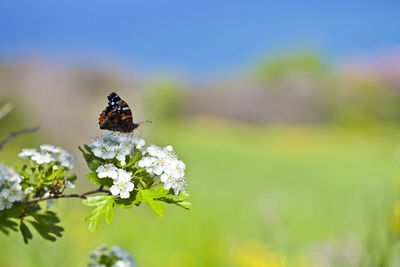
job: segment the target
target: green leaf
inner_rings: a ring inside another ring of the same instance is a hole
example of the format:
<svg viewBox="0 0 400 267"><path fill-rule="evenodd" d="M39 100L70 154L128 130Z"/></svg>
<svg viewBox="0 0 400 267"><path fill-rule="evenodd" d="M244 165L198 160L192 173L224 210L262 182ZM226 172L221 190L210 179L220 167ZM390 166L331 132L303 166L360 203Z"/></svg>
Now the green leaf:
<svg viewBox="0 0 400 267"><path fill-rule="evenodd" d="M90 182L96 185L101 185L100 180L98 177L98 174L95 172L91 172L93 173L88 173L86 176Z"/></svg>
<svg viewBox="0 0 400 267"><path fill-rule="evenodd" d="M67 175L66 180L67 180L71 182L75 181L77 179L77 175L76 174L72 174L68 176Z"/></svg>
<svg viewBox="0 0 400 267"><path fill-rule="evenodd" d="M84 145L85 149L90 153L88 153L83 149L80 147L77 148L82 152L82 153L89 168L91 170L94 172L97 170L98 166L99 166L102 164L94 155L91 151L90 147L86 145Z"/></svg>
<svg viewBox="0 0 400 267"><path fill-rule="evenodd" d="M60 222L60 221L56 214L54 212L50 211L46 211L45 213L41 214L32 214L32 217L36 220L34 221L29 221L36 230L43 238L47 240L54 241L56 240L56 237L60 237L62 236L61 232L65 230L64 229L58 225L56 224Z"/></svg>
<svg viewBox="0 0 400 267"><path fill-rule="evenodd" d="M164 190L161 186L154 189L144 189L138 190L138 193L137 198L135 202L140 201L148 204L156 215L161 218L163 217L163 211L165 210L166 206L167 205L163 202L156 199L164 197L168 194L168 190Z"/></svg>
<svg viewBox="0 0 400 267"><path fill-rule="evenodd" d="M25 210L23 209L27 208L20 202L16 202L18 203L14 203L14 206L13 204L12 208L5 210L2 212L6 217L13 218L19 218L24 215Z"/></svg>
<svg viewBox="0 0 400 267"><path fill-rule="evenodd" d="M17 231L17 228L18 224L8 218L0 218L0 231L7 235L9 234L9 230L16 231Z"/></svg>
<svg viewBox="0 0 400 267"><path fill-rule="evenodd" d="M191 209L192 205L190 202L184 201L179 202L173 203L181 207L189 210Z"/></svg>
<svg viewBox="0 0 400 267"><path fill-rule="evenodd" d="M107 206L106 204L106 211L104 212L105 220L107 224L110 224L114 215L114 208L112 204L112 201L110 204L109 202ZM112 199L113 201L113 198Z"/></svg>
<svg viewBox="0 0 400 267"><path fill-rule="evenodd" d="M186 209L190 210L190 209L192 205L190 202L184 201L188 196L189 198L189 194L185 193L186 192L181 192L179 195L169 194L164 197L163 197L158 200L161 200L167 203L174 204Z"/></svg>
<svg viewBox="0 0 400 267"><path fill-rule="evenodd" d="M93 184L97 185L101 185L105 186L110 187L113 185L113 180L110 178L99 178L97 173L95 172L87 174L88 181L89 179Z"/></svg>
<svg viewBox="0 0 400 267"><path fill-rule="evenodd" d="M27 244L29 240L33 239L31 238L33 237L31 232L25 223L21 220L20 225L20 230L23 237L24 243Z"/></svg>
<svg viewBox="0 0 400 267"><path fill-rule="evenodd" d="M105 186L110 187L113 185L113 181L112 178L100 178L99 180L101 185Z"/></svg>
<svg viewBox="0 0 400 267"><path fill-rule="evenodd" d="M84 147L87 152L89 152L89 154L93 155L93 153L91 149L88 145L84 144Z"/></svg>
<svg viewBox="0 0 400 267"><path fill-rule="evenodd" d="M112 196L106 195L108 196L100 196L90 197L84 200L83 201L84 204L90 206L96 206L96 208L89 214L85 217L85 221L89 222L89 230L92 232L96 230L101 222L103 214L104 214L105 219L106 223L110 223L113 217L114 213L113 206L114 200L113 196Z"/></svg>
<svg viewBox="0 0 400 267"><path fill-rule="evenodd" d="M93 160L87 161L87 164L90 170L92 170L94 172L96 171L98 167L102 164L101 162L95 159L91 159Z"/></svg>

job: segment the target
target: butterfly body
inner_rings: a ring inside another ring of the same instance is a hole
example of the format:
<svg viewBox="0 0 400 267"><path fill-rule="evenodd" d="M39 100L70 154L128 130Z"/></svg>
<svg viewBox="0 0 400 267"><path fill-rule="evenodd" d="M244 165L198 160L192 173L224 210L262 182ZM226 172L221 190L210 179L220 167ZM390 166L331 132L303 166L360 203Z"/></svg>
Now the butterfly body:
<svg viewBox="0 0 400 267"><path fill-rule="evenodd" d="M113 92L108 95L108 104L107 106L100 115L99 122L100 129L115 131L125 133L129 133L134 131L140 125L133 122L132 113L127 103L123 100L114 92Z"/></svg>

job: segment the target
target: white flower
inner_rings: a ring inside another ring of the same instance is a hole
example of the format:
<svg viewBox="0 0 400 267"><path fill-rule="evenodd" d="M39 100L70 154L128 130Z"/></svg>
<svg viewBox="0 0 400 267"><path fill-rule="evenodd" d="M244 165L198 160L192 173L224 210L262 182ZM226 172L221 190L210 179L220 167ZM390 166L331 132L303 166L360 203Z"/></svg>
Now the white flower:
<svg viewBox="0 0 400 267"><path fill-rule="evenodd" d="M19 156L25 158L29 158L34 161L38 164L41 164L53 162L59 162L61 166L63 166L69 169L72 169L74 164L74 157L67 151L63 148L47 144L40 145L40 152L38 152L34 149L23 149Z"/></svg>
<svg viewBox="0 0 400 267"><path fill-rule="evenodd" d="M41 151L43 152L47 152L57 154L63 153L64 151L65 150L59 147L55 147L57 146L46 144L44 144L40 146Z"/></svg>
<svg viewBox="0 0 400 267"><path fill-rule="evenodd" d="M71 189L75 188L75 186L71 181L67 180L65 182L65 187L67 188L71 188Z"/></svg>
<svg viewBox="0 0 400 267"><path fill-rule="evenodd" d="M129 262L131 264L130 267L136 267L136 265L134 262L134 260L131 254L123 249L122 247L117 246L113 246L111 250L115 257L125 262Z"/></svg>
<svg viewBox="0 0 400 267"><path fill-rule="evenodd" d="M13 202L21 201L25 196L25 194L22 190L20 183L22 179L15 170L0 163L0 210L8 209L12 207Z"/></svg>
<svg viewBox="0 0 400 267"><path fill-rule="evenodd" d="M92 151L96 157L99 157L105 159L110 159L114 157L115 157L115 151L110 150L105 146L100 146L98 147L94 147L93 146Z"/></svg>
<svg viewBox="0 0 400 267"><path fill-rule="evenodd" d="M55 160L52 156L51 154L47 153L36 153L30 158L38 164L50 163L51 162Z"/></svg>
<svg viewBox="0 0 400 267"><path fill-rule="evenodd" d="M34 187L33 186L29 186L31 187L26 188L24 192L24 194L29 194L33 192Z"/></svg>
<svg viewBox="0 0 400 267"><path fill-rule="evenodd" d="M123 181L130 181L130 180L132 177L132 173L130 172L128 172L122 169L118 169L118 178L116 179Z"/></svg>
<svg viewBox="0 0 400 267"><path fill-rule="evenodd" d="M21 201L24 195L22 191L22 188L20 184L18 183L14 183L10 188L10 194L8 198L11 202Z"/></svg>
<svg viewBox="0 0 400 267"><path fill-rule="evenodd" d="M22 149L22 152L18 154L19 157L24 158L29 158L34 155L37 154L37 150L35 149L29 149L26 148Z"/></svg>
<svg viewBox="0 0 400 267"><path fill-rule="evenodd" d="M12 191L8 188L3 188L0 192L0 197L4 198L8 198L10 196L11 192Z"/></svg>
<svg viewBox="0 0 400 267"><path fill-rule="evenodd" d="M40 148L42 153L47 153L51 154L54 159L53 161L57 161L58 162L63 166L69 169L72 169L74 165L74 156L64 149L63 148L52 145L46 144L44 144L40 146Z"/></svg>
<svg viewBox="0 0 400 267"><path fill-rule="evenodd" d="M143 139L139 138L134 138L132 141L136 148L140 150L141 148L145 146L145 141Z"/></svg>
<svg viewBox="0 0 400 267"><path fill-rule="evenodd" d="M138 162L138 166L145 169L151 176L160 177L160 181L164 183L164 188L168 190L172 188L175 192L175 194L179 194L183 189L186 184L186 180L184 178L186 165L182 161L178 159L177 155L174 152L172 146L168 146L164 148L154 145L150 145L144 150L142 159Z"/></svg>
<svg viewBox="0 0 400 267"><path fill-rule="evenodd" d="M186 180L182 177L177 179L172 177L167 177L167 178L164 185L164 189L168 190L172 188L174 191L175 195L178 195L180 191L183 191L185 186L186 186Z"/></svg>
<svg viewBox="0 0 400 267"><path fill-rule="evenodd" d="M144 157L138 162L138 166L142 168L145 168L150 167L154 164L155 160L153 158L149 157Z"/></svg>
<svg viewBox="0 0 400 267"><path fill-rule="evenodd" d="M121 136L117 136L106 134L101 137L95 139L89 147L95 156L105 159L111 159L115 157L121 164L122 166L126 165L126 156L133 155L134 151L134 139L123 135Z"/></svg>
<svg viewBox="0 0 400 267"><path fill-rule="evenodd" d="M98 173L98 177L100 178L104 178L108 177L114 179L116 179L118 175L118 171L117 167L116 167L112 164L104 164L106 165L102 165L97 168L96 171Z"/></svg>
<svg viewBox="0 0 400 267"><path fill-rule="evenodd" d="M117 150L116 153L116 157L119 162L120 160L120 162L122 166L126 165L126 160L125 162L126 156L130 154L130 148L128 148L124 146L122 147L120 148L122 149Z"/></svg>
<svg viewBox="0 0 400 267"><path fill-rule="evenodd" d="M130 262L122 261L124 260L119 260L115 262L112 266L113 267L131 267L131 263Z"/></svg>
<svg viewBox="0 0 400 267"><path fill-rule="evenodd" d="M6 198L0 197L0 210L9 209L12 207L12 202Z"/></svg>
<svg viewBox="0 0 400 267"><path fill-rule="evenodd" d="M132 182L118 179L119 180L114 180L114 183L112 187L111 185L110 191L114 196L119 195L121 199L122 198L129 198L130 194L129 192L130 192L134 189L134 185Z"/></svg>
<svg viewBox="0 0 400 267"><path fill-rule="evenodd" d="M120 247L116 246L113 246L111 252L106 245L101 245L95 250L90 252L89 257L96 263L89 264L90 267L105 267L105 264L99 262L115 262L110 267L137 267L131 254Z"/></svg>
<svg viewBox="0 0 400 267"><path fill-rule="evenodd" d="M133 174L122 169L116 169L117 175L113 182L113 186L111 186L110 191L114 196L118 195L122 198L129 198L130 194L128 193L133 190L134 186L134 184L130 181Z"/></svg>
<svg viewBox="0 0 400 267"><path fill-rule="evenodd" d="M161 148L155 145L151 145L147 147L147 151L150 156L156 157L160 157L162 156L162 152Z"/></svg>
<svg viewBox="0 0 400 267"><path fill-rule="evenodd" d="M168 173L175 178L178 178L176 179L183 177L185 174L185 165L182 161L178 160L176 160L169 166L168 167L166 172Z"/></svg>
<svg viewBox="0 0 400 267"><path fill-rule="evenodd" d="M73 169L74 163L74 158L71 153L66 152L62 152L58 157L57 161L61 163L61 166L63 166L69 169Z"/></svg>

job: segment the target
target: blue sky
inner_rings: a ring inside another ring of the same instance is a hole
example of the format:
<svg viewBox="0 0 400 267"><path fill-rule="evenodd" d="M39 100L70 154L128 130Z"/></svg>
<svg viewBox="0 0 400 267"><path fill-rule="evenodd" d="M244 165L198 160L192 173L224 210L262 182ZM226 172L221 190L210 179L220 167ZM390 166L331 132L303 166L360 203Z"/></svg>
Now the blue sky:
<svg viewBox="0 0 400 267"><path fill-rule="evenodd" d="M93 62L117 62L129 66L142 67L149 70L154 69L176 70L192 74L207 75L239 69L255 61L262 56L272 56L277 52L299 48L312 47L322 52L325 56L334 60L358 53L365 53L400 48L400 1L312 1L212 0L193 1L189 0L67 0L1 0L0 5L0 58L10 59L30 56L41 57L54 60Z"/></svg>

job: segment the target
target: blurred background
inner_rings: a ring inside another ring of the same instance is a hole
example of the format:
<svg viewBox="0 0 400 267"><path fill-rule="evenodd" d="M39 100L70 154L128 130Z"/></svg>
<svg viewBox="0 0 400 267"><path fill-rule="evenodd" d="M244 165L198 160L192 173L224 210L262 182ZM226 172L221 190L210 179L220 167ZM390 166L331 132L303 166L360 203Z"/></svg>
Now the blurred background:
<svg viewBox="0 0 400 267"><path fill-rule="evenodd" d="M224 1L141 0L53 1L4 0L0 5L0 141L13 131L40 124L40 131L15 138L0 151L0 160L12 166L23 162L16 156L23 147L36 147L45 142L65 147L76 156L77 193L92 187L84 176L88 171L77 147L102 134L97 125L98 117L107 104L106 96L114 90L130 105L136 122L150 119L154 123L141 126L142 136L147 142L173 146L187 166L188 191L194 208L189 212L176 207L168 207L164 219L157 219L146 206L130 210L117 210L113 222L91 234L83 219L90 209L76 200L59 200L56 207L65 229L64 237L55 243L44 241L38 235L28 247L19 235L0 236L0 266L86 266L88 252L101 244L119 245L133 254L139 266L385 266L400 266L398 236L400 229L400 207L395 204L398 199L400 171L400 2L396 1Z"/></svg>

